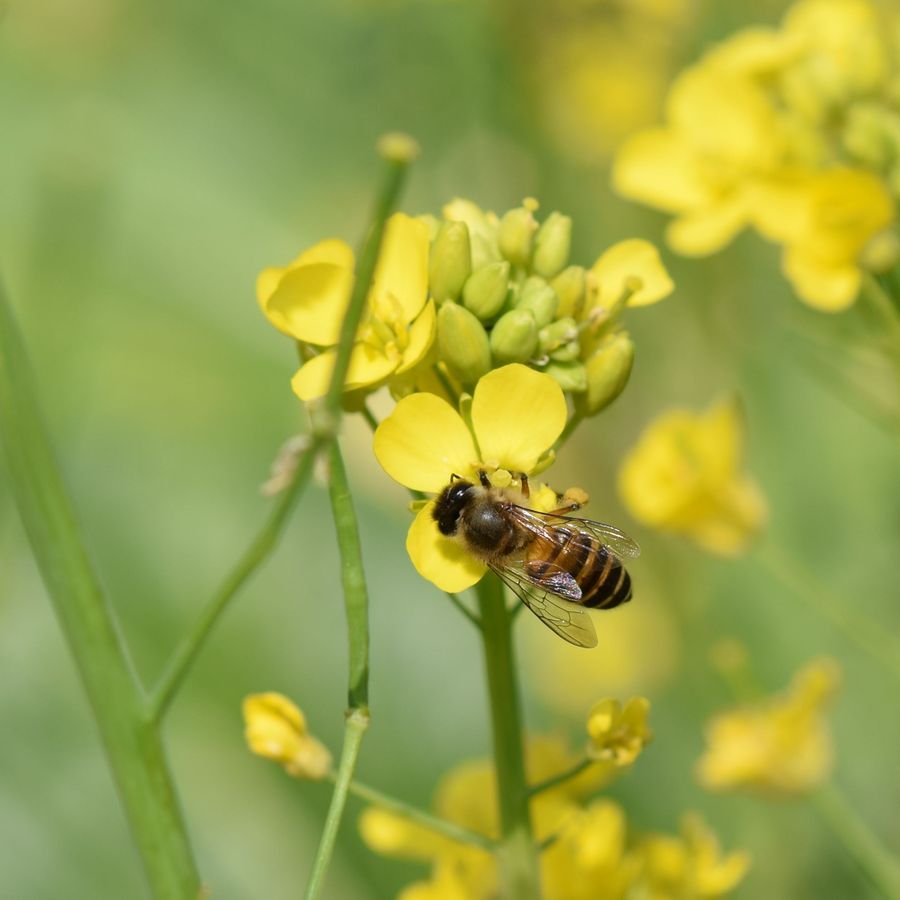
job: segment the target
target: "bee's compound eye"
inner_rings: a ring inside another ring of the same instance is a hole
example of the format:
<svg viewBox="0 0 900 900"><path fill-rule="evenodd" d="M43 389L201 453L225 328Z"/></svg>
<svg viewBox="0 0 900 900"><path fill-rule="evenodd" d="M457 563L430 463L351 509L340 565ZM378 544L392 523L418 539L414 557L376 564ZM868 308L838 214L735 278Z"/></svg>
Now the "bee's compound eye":
<svg viewBox="0 0 900 900"><path fill-rule="evenodd" d="M433 515L442 534L449 536L455 533L459 516L469 499L469 492L472 487L470 483L460 480L446 487L436 500Z"/></svg>

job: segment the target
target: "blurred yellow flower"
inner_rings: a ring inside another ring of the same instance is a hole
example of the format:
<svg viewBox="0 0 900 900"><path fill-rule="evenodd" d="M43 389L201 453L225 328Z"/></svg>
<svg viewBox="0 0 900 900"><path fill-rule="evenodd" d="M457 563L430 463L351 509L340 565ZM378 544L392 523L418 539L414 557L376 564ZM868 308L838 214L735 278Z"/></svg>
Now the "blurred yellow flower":
<svg viewBox="0 0 900 900"><path fill-rule="evenodd" d="M900 16L867 0L800 0L789 9L780 29L748 27L720 43L675 79L667 99L664 125L636 134L622 146L614 165L613 182L620 193L675 215L666 235L674 250L687 255L705 255L719 250L747 225L784 247L782 269L801 300L821 310L834 311L848 307L859 293L866 247L896 220L895 195L900 194L900 120L894 98L900 73L900 51L896 39Z"/></svg>
<svg viewBox="0 0 900 900"><path fill-rule="evenodd" d="M734 890L743 879L750 865L749 856L743 852L733 852L723 857L717 839L697 814L688 814L683 817L680 836L650 835L639 844L637 850L641 860L641 878L646 892L639 895L668 900L698 900L724 896Z"/></svg>
<svg viewBox="0 0 900 900"><path fill-rule="evenodd" d="M477 471L484 468L496 484L508 485L519 472L530 474L550 458L547 454L565 426L568 411L562 390L554 379L518 363L490 371L477 382L471 402L470 426L452 406L434 394L416 393L401 399L392 413L379 425L374 438L374 452L382 468L398 483L415 490L437 493L447 485L454 474L477 483ZM419 574L446 591L456 592L474 585L487 569L454 539L441 535L432 516L433 501L419 511L408 532L406 548ZM544 494L539 488L532 497L539 500Z"/></svg>
<svg viewBox="0 0 900 900"><path fill-rule="evenodd" d="M703 413L677 409L664 413L647 427L622 464L618 479L619 493L633 517L646 525L686 536L708 550L725 555L741 553L766 520L766 504L757 486L740 471L743 437L743 423L736 401L722 401Z"/></svg>
<svg viewBox="0 0 900 900"><path fill-rule="evenodd" d="M829 728L824 713L839 684L840 669L832 660L819 660L808 665L797 674L786 691L755 705L740 707L713 717L706 730L707 748L697 765L697 776L705 788L722 791L744 788L755 789L775 795L788 795L806 792L822 784L832 770L833 750Z"/></svg>
<svg viewBox="0 0 900 900"><path fill-rule="evenodd" d="M356 336L344 389L353 390L381 385L392 375L405 373L424 358L434 340L436 316L433 302L428 300L428 230L425 224L398 212L388 220L361 324ZM336 356L336 346L354 282L354 257L349 245L339 240L325 240L303 252L288 267L263 269L257 280L257 297L263 312L275 328L302 343L322 349L302 366L291 381L294 391L303 401L317 398L327 391Z"/></svg>
<svg viewBox="0 0 900 900"><path fill-rule="evenodd" d="M242 708L245 725L245 737L251 752L278 762L291 776L321 781L330 771L332 759L328 749L308 732L305 716L293 702L280 693L269 692L246 696Z"/></svg>
<svg viewBox="0 0 900 900"><path fill-rule="evenodd" d="M590 739L588 754L591 758L611 762L618 767L630 766L653 736L646 722L651 704L644 697L632 697L624 706L617 700L608 698L600 701L593 706L588 715L587 728Z"/></svg>
<svg viewBox="0 0 900 900"><path fill-rule="evenodd" d="M710 898L726 895L740 881L747 864L744 854L732 854L722 859L714 836L698 821L687 819L681 838L654 835L630 841L625 813L616 802L601 798L582 808L579 802L613 778L615 767L610 763L597 762L581 774L538 793L532 800L532 817L536 840L548 842L541 855L542 896L547 900L627 900L631 898ZM491 900L499 895L498 873L495 858L487 851L444 838L387 811L369 807L359 820L362 837L370 848L387 856L433 861L430 879L408 886L400 895L401 900ZM433 806L440 817L495 839L499 830L494 772L487 760L462 763L441 779ZM571 768L578 759L559 737L530 737L525 750L529 782L535 785Z"/></svg>

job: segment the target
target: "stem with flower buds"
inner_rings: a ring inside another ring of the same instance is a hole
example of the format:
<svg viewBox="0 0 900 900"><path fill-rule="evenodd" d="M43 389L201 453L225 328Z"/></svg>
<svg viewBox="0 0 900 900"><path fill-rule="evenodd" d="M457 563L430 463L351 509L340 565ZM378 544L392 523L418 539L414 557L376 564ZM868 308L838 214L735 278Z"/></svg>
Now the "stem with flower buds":
<svg viewBox="0 0 900 900"><path fill-rule="evenodd" d="M512 641L511 619L506 606L503 585L495 574L488 572L476 586L479 607L491 717L501 836L499 854L504 897L516 900L538 900L540 896L540 878L538 854L533 840L528 789L525 768L521 708Z"/></svg>

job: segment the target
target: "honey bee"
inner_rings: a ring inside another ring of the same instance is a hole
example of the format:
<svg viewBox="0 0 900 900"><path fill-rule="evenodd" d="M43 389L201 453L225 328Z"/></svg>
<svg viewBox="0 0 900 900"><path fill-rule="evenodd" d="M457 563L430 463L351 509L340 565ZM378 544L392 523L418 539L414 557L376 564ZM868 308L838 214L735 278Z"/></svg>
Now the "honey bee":
<svg viewBox="0 0 900 900"><path fill-rule="evenodd" d="M632 599L631 579L621 560L639 555L638 544L613 526L571 515L581 504L573 501L545 514L515 502L529 499L528 476L520 474L521 492L493 487L485 471L479 471L479 485L455 476L437 498L432 512L441 534L458 539L467 550L495 572L544 624L570 643L584 647L597 646L596 632L585 608L610 609Z"/></svg>

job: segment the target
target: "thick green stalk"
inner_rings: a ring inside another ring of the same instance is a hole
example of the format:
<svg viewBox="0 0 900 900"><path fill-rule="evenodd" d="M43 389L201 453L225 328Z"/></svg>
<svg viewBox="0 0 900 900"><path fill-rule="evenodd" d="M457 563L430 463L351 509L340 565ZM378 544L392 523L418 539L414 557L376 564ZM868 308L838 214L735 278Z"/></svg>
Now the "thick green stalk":
<svg viewBox="0 0 900 900"><path fill-rule="evenodd" d="M529 792L525 770L521 707L516 673L509 614L506 607L503 585L494 574L488 573L476 586L480 615L492 729L494 760L497 784L501 838L498 854L500 862L504 897L508 900L537 900L540 896L540 876L537 850L534 845L530 815Z"/></svg>
<svg viewBox="0 0 900 900"><path fill-rule="evenodd" d="M264 526L204 609L191 629L181 640L175 650L149 700L150 715L156 722L162 718L217 622L233 598L256 570L268 557L275 548L291 512L310 477L319 445L313 441L298 461L296 470L288 487L283 491Z"/></svg>
<svg viewBox="0 0 900 900"><path fill-rule="evenodd" d="M145 699L111 610L104 597L82 541L73 508L59 472L38 407L37 397L25 351L5 296L0 291L0 438L13 493L38 565L91 704L112 769L116 784L154 896L159 900L192 900L200 894L199 878L158 733L145 714Z"/></svg>
<svg viewBox="0 0 900 900"><path fill-rule="evenodd" d="M813 802L822 817L853 858L859 868L877 890L888 900L900 900L900 862L889 852L835 786L824 786L813 797Z"/></svg>

